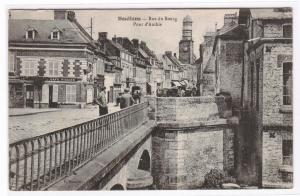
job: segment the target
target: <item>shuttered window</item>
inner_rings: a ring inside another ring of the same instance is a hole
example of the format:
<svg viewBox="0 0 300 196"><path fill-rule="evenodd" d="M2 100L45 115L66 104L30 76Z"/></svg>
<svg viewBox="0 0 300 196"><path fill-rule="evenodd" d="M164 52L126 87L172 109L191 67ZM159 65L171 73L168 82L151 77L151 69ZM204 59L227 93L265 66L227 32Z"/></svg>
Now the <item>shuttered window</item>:
<svg viewBox="0 0 300 196"><path fill-rule="evenodd" d="M58 76L59 74L58 75L59 71L58 73L59 65L59 61L49 61L49 63L48 72L49 76Z"/></svg>
<svg viewBox="0 0 300 196"><path fill-rule="evenodd" d="M76 85L66 85L66 102L69 103L75 103L76 101Z"/></svg>
<svg viewBox="0 0 300 196"><path fill-rule="evenodd" d="M22 64L22 71L23 75L28 76L34 76L38 73L35 73L35 67L37 66L35 61L27 60Z"/></svg>

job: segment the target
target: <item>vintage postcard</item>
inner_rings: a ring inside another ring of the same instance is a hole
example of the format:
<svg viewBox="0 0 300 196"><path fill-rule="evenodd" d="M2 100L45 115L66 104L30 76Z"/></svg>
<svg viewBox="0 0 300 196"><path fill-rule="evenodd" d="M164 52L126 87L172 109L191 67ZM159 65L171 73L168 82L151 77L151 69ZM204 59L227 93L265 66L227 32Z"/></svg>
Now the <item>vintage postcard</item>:
<svg viewBox="0 0 300 196"><path fill-rule="evenodd" d="M54 9L8 9L8 83L9 107L9 191L137 190L191 190L224 189L293 189L293 176L293 7L245 8L171 8L74 9L66 7Z"/></svg>

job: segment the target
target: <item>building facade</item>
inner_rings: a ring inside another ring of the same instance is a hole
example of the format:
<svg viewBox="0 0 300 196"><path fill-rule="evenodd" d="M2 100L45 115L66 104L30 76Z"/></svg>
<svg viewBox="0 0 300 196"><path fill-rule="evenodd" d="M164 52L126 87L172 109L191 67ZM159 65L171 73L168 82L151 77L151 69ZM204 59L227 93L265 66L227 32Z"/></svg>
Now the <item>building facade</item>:
<svg viewBox="0 0 300 196"><path fill-rule="evenodd" d="M241 9L239 16L239 23L248 26L247 33L249 39L245 44L245 70L243 75L245 83L243 91L243 103L244 109L250 115L252 122L249 126L254 137L249 145L255 146L252 153L254 153L252 162L256 162L253 166L262 187L283 188L291 188L293 180L293 94L293 82L293 65L292 56L293 52L292 37L292 10L288 8L275 8L273 9Z"/></svg>
<svg viewBox="0 0 300 196"><path fill-rule="evenodd" d="M240 107L241 97L242 76L243 58L243 46L245 38L245 31L243 26L238 24L238 18L237 13L233 14L224 14L224 26L216 32L216 35L214 41L212 53L213 53L214 57L212 57L215 61L215 93L228 93L231 95L232 101L233 112L238 112Z"/></svg>
<svg viewBox="0 0 300 196"><path fill-rule="evenodd" d="M93 102L93 68L95 63L94 52L95 48L90 37L76 20L74 12L63 10L54 10L54 20L45 20L9 19L9 94L10 96L9 107L78 107Z"/></svg>

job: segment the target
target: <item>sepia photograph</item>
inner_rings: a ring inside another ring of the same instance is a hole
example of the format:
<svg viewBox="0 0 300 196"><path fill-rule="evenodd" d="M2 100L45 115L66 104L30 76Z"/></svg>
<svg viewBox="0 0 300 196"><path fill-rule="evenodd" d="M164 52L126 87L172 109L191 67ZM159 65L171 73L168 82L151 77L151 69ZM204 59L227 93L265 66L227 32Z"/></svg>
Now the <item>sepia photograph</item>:
<svg viewBox="0 0 300 196"><path fill-rule="evenodd" d="M12 8L7 10L8 30L8 131L8 191L50 191L125 190L192 190L291 189L295 187L293 161L293 7L163 8L75 8L71 7L29 9Z"/></svg>

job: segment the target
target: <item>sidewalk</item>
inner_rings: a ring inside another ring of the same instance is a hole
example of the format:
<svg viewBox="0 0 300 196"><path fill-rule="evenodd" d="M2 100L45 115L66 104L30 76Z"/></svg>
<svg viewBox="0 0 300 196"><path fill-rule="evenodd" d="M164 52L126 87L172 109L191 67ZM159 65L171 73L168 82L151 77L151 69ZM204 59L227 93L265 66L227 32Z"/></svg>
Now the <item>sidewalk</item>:
<svg viewBox="0 0 300 196"><path fill-rule="evenodd" d="M37 109L19 108L9 109L9 143L28 138L51 132L71 126L91 120L99 117L99 111L97 105L88 105L88 107L81 109ZM117 107L110 103L108 104L108 108L109 114L120 110L120 107Z"/></svg>

